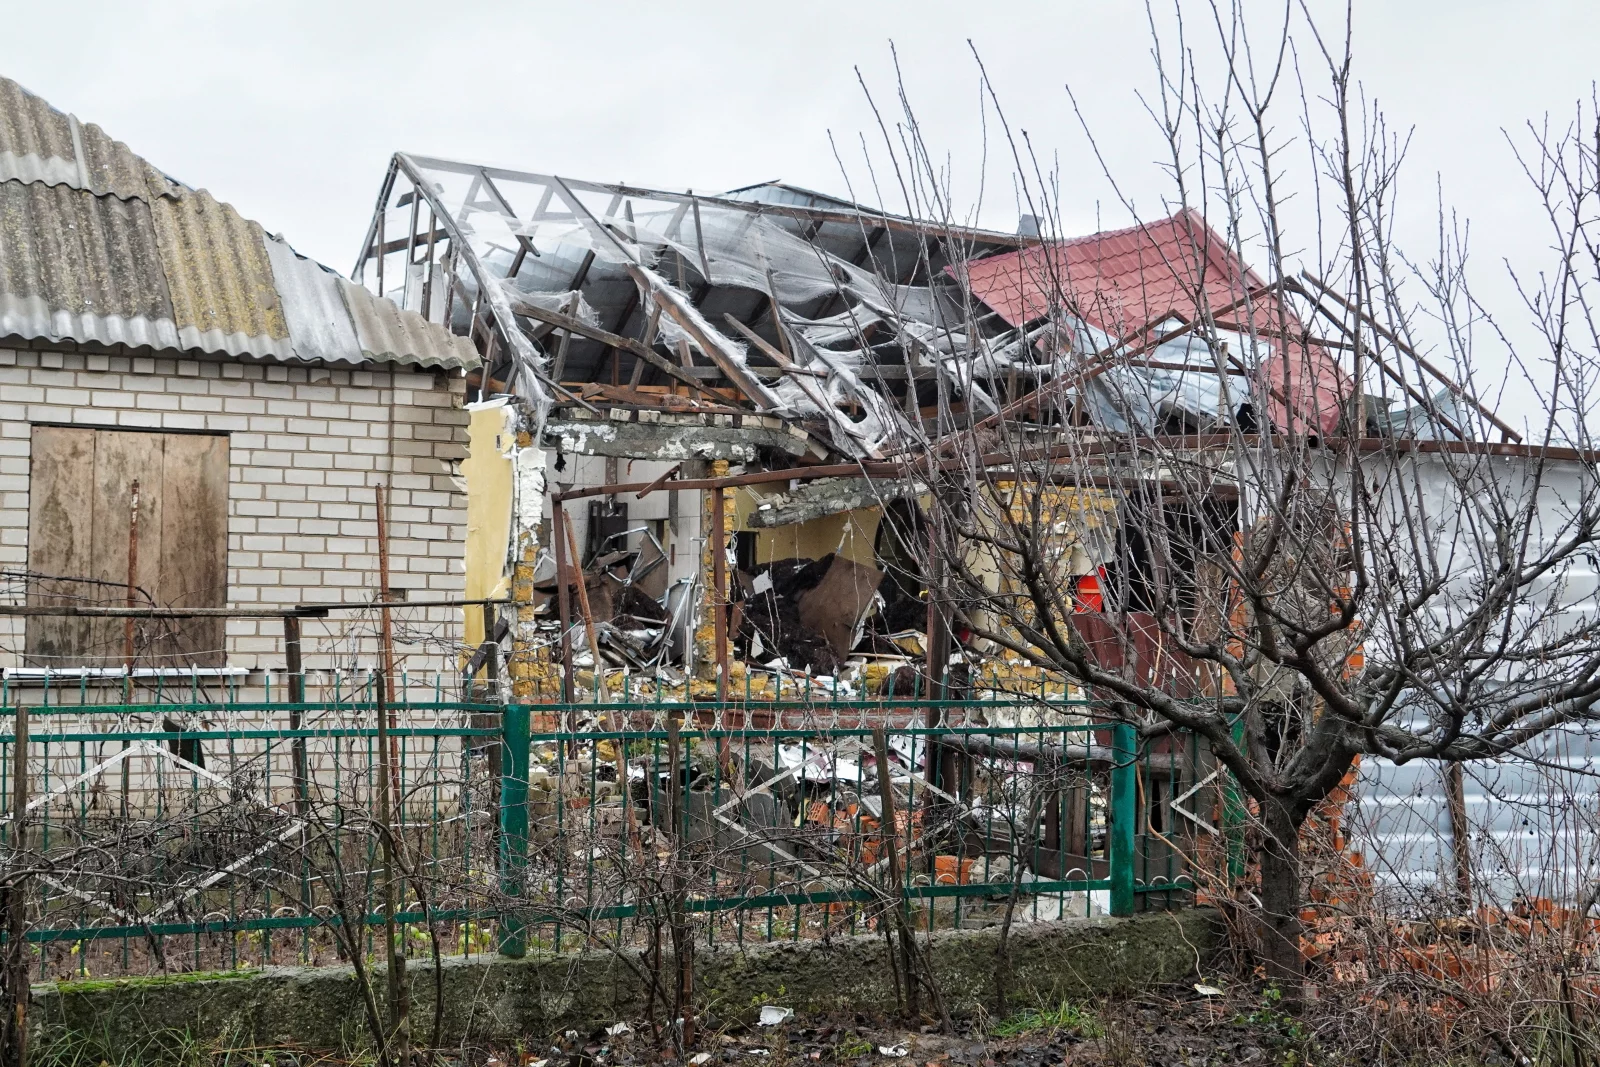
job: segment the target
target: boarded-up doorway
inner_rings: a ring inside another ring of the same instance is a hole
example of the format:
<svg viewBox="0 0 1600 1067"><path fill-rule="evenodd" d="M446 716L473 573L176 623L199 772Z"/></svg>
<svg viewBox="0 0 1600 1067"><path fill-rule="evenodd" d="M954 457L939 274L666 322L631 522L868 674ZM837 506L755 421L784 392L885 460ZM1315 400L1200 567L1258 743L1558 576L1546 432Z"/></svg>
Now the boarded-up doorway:
<svg viewBox="0 0 1600 1067"><path fill-rule="evenodd" d="M226 436L35 426L32 435L28 556L30 604L122 606L126 594L134 481L139 483L138 538L135 581L138 605L165 607L224 607L227 593L228 440ZM30 665L62 668L121 665L125 655L125 623L120 619L33 616L28 619L24 652ZM133 642L135 666L222 666L225 660L223 619L217 617L176 620L137 620Z"/></svg>

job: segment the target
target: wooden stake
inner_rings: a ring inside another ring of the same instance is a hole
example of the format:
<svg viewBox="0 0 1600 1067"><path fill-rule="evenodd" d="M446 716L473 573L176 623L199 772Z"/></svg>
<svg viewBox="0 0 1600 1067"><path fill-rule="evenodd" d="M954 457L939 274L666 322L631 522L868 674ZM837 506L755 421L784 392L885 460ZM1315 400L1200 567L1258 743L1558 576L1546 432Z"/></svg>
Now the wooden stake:
<svg viewBox="0 0 1600 1067"><path fill-rule="evenodd" d="M1464 770L1459 760L1446 764L1446 787L1448 810L1451 828L1451 845L1457 903L1462 914L1468 913L1472 905L1471 841L1464 786Z"/></svg>
<svg viewBox="0 0 1600 1067"><path fill-rule="evenodd" d="M566 513L562 504L558 502L554 505L552 528L557 571L559 617L561 626L560 649L562 668L562 699L566 704L574 702L574 692L571 632L571 601L570 588L572 564L567 557ZM568 729L572 729L575 713L569 713Z"/></svg>
<svg viewBox="0 0 1600 1067"><path fill-rule="evenodd" d="M596 693L601 704L608 703L608 698L597 634L590 607L583 573L580 566L573 568L577 570L576 585L580 609L593 662L592 671ZM570 524L564 524L564 530L568 549L571 556L575 560L579 558L574 537ZM626 777L621 780L626 784Z"/></svg>
<svg viewBox="0 0 1600 1067"><path fill-rule="evenodd" d="M125 596L125 607L131 610L136 606L140 496L140 483L137 479L132 482L128 535L127 572ZM124 622L124 644L123 653L125 673L124 684L124 703L131 702L132 674L135 658L135 620L130 616Z"/></svg>

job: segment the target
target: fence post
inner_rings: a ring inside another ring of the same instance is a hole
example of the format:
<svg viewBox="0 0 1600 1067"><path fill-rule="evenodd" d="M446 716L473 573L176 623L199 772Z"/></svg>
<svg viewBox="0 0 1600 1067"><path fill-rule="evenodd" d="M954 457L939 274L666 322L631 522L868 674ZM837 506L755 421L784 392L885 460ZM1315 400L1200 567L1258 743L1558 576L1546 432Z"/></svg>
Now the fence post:
<svg viewBox="0 0 1600 1067"><path fill-rule="evenodd" d="M1112 916L1130 916L1135 912L1134 869L1135 835L1137 820L1136 803L1137 749L1134 729L1131 724L1119 721L1113 725L1113 760L1111 772L1111 814L1108 848L1109 855L1111 912Z"/></svg>
<svg viewBox="0 0 1600 1067"><path fill-rule="evenodd" d="M529 824L528 803L531 715L529 705L509 704L503 708L501 742L503 749L499 812L500 817L499 858L502 893L508 898L516 898L522 895L527 858ZM523 921L506 908L513 901L508 899L502 908L498 929L498 951L506 957L521 958L526 954L527 942Z"/></svg>
<svg viewBox="0 0 1600 1067"><path fill-rule="evenodd" d="M28 975L31 956L26 938L27 922L28 880L23 876L12 885L6 901L5 923L8 940L5 963L6 1016L0 1028L5 1040L2 1051L7 1063L23 1064L27 1062L28 1016L31 995ZM13 796L11 806L11 845L16 864L27 866L27 809L30 797L30 785L27 760L29 725L29 709L19 702L14 711L14 739L12 745Z"/></svg>
<svg viewBox="0 0 1600 1067"><path fill-rule="evenodd" d="M1224 790L1222 810L1223 832L1227 850L1228 878L1230 886L1241 880L1246 872L1246 860L1244 848L1244 833L1248 817L1246 802L1232 773L1218 767L1223 773ZM1233 722L1231 732L1234 745L1242 753L1245 748L1245 724L1242 713Z"/></svg>
<svg viewBox="0 0 1600 1067"><path fill-rule="evenodd" d="M297 732L303 727L303 713L299 705L306 703L305 682L302 655L301 621L296 615L286 615L283 619L288 695L292 706L289 712L289 728ZM309 809L309 772L307 739L303 736L295 736L291 743L293 783L296 815L304 817Z"/></svg>

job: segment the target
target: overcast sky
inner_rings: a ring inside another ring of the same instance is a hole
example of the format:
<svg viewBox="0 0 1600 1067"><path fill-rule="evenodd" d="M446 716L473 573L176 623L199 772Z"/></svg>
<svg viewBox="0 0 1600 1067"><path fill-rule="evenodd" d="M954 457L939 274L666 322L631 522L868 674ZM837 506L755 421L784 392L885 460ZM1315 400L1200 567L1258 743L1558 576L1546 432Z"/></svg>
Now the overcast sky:
<svg viewBox="0 0 1600 1067"><path fill-rule="evenodd" d="M710 192L773 178L841 194L845 185L828 136L850 147L873 122L854 68L887 103L893 92L890 39L931 145L954 158L959 198L975 197L981 135L978 84L967 38L982 52L1011 123L1061 160L1063 213L1069 230L1128 223L1087 149L1062 86L1071 82L1122 186L1152 218L1169 187L1155 163L1161 147L1135 93L1153 90L1149 29L1142 4L1066 0L764 3L347 0L7 2L5 74L117 138L180 180L212 191L303 251L342 271L350 270L390 153L406 150L586 178ZM1471 219L1477 269L1499 278L1502 257L1531 265L1550 242L1501 132L1549 112L1565 120L1589 89L1600 47L1600 3L1356 0L1357 72L1396 129L1415 128L1407 165L1407 215L1399 236L1423 259L1432 251L1436 176L1449 205ZM1018 212L996 150L980 223L1013 230ZM1184 3L1196 39L1206 30L1210 8ZM1317 5L1329 30L1341 30L1342 7ZM851 178L862 181L858 148L850 158ZM1282 9L1262 4L1264 28Z"/></svg>

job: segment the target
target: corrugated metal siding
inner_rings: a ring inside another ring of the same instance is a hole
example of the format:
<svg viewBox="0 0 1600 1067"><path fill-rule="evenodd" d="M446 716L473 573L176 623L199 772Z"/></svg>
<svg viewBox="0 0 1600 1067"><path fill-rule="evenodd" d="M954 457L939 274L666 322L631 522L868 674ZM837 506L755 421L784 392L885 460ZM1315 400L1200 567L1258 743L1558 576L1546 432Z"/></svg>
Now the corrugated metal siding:
<svg viewBox="0 0 1600 1067"><path fill-rule="evenodd" d="M1571 902L1594 884L1600 859L1592 847L1600 800L1593 775L1600 769L1600 735L1575 728L1555 731L1526 747L1525 757L1464 765L1464 796L1477 891L1506 905L1520 897L1540 897ZM1382 759L1364 764L1353 835L1379 885L1405 902L1425 899L1439 887L1453 887L1452 833L1442 769L1436 761L1418 761L1398 766Z"/></svg>
<svg viewBox="0 0 1600 1067"><path fill-rule="evenodd" d="M1600 813L1600 726L1588 724L1554 730L1519 747L1515 756L1464 764L1466 821L1480 892L1505 904L1520 896L1541 896L1570 902L1593 885L1600 872L1600 853L1593 847ZM1405 901L1454 884L1452 833L1442 769L1438 762L1421 760L1398 765L1384 759L1364 760L1351 833L1379 884ZM1430 609L1443 622L1447 611L1459 611L1480 603L1482 573L1472 531L1456 518L1463 512L1462 490L1445 457L1408 459L1401 477L1420 488L1420 499L1405 491L1421 515L1429 516L1430 555L1447 582ZM1500 505L1516 512L1525 502L1536 464L1539 470L1537 508L1528 529L1530 560L1568 536L1579 502L1590 498L1594 486L1584 464L1501 458L1487 468L1499 485ZM1580 556L1548 586L1532 588L1515 613L1524 619L1548 617L1553 625L1585 626L1600 610L1600 577L1595 559ZM1375 460L1366 470L1381 481L1391 476ZM1370 640L1382 641L1381 629Z"/></svg>
<svg viewBox="0 0 1600 1067"><path fill-rule="evenodd" d="M81 124L9 79L0 79L0 179L65 185L123 199L148 199L160 192L165 180L151 173L154 168L93 124ZM158 184L152 189L148 179L156 176Z"/></svg>
<svg viewBox="0 0 1600 1067"><path fill-rule="evenodd" d="M0 182L0 333L32 338L86 340L102 343L171 348L179 346L172 305L148 206L140 201L95 196L66 186Z"/></svg>
<svg viewBox="0 0 1600 1067"><path fill-rule="evenodd" d="M416 313L404 311L391 301L377 297L364 287L355 285L341 278L339 283L354 323L359 345L364 356L371 360L415 363L423 366L474 367L479 361L476 351L468 339L450 334L441 327L428 322ZM441 345L440 338L448 338L448 347Z"/></svg>
<svg viewBox="0 0 1600 1067"><path fill-rule="evenodd" d="M161 198L150 206L180 340L188 347L237 354L288 356L293 354L260 225L242 218L237 211L200 189L175 200Z"/></svg>
<svg viewBox="0 0 1600 1067"><path fill-rule="evenodd" d="M298 255L286 242L268 236L264 244L277 290L281 297L290 339L296 356L301 359L335 362L356 362L361 351L350 312L346 306L338 276L314 261Z"/></svg>

